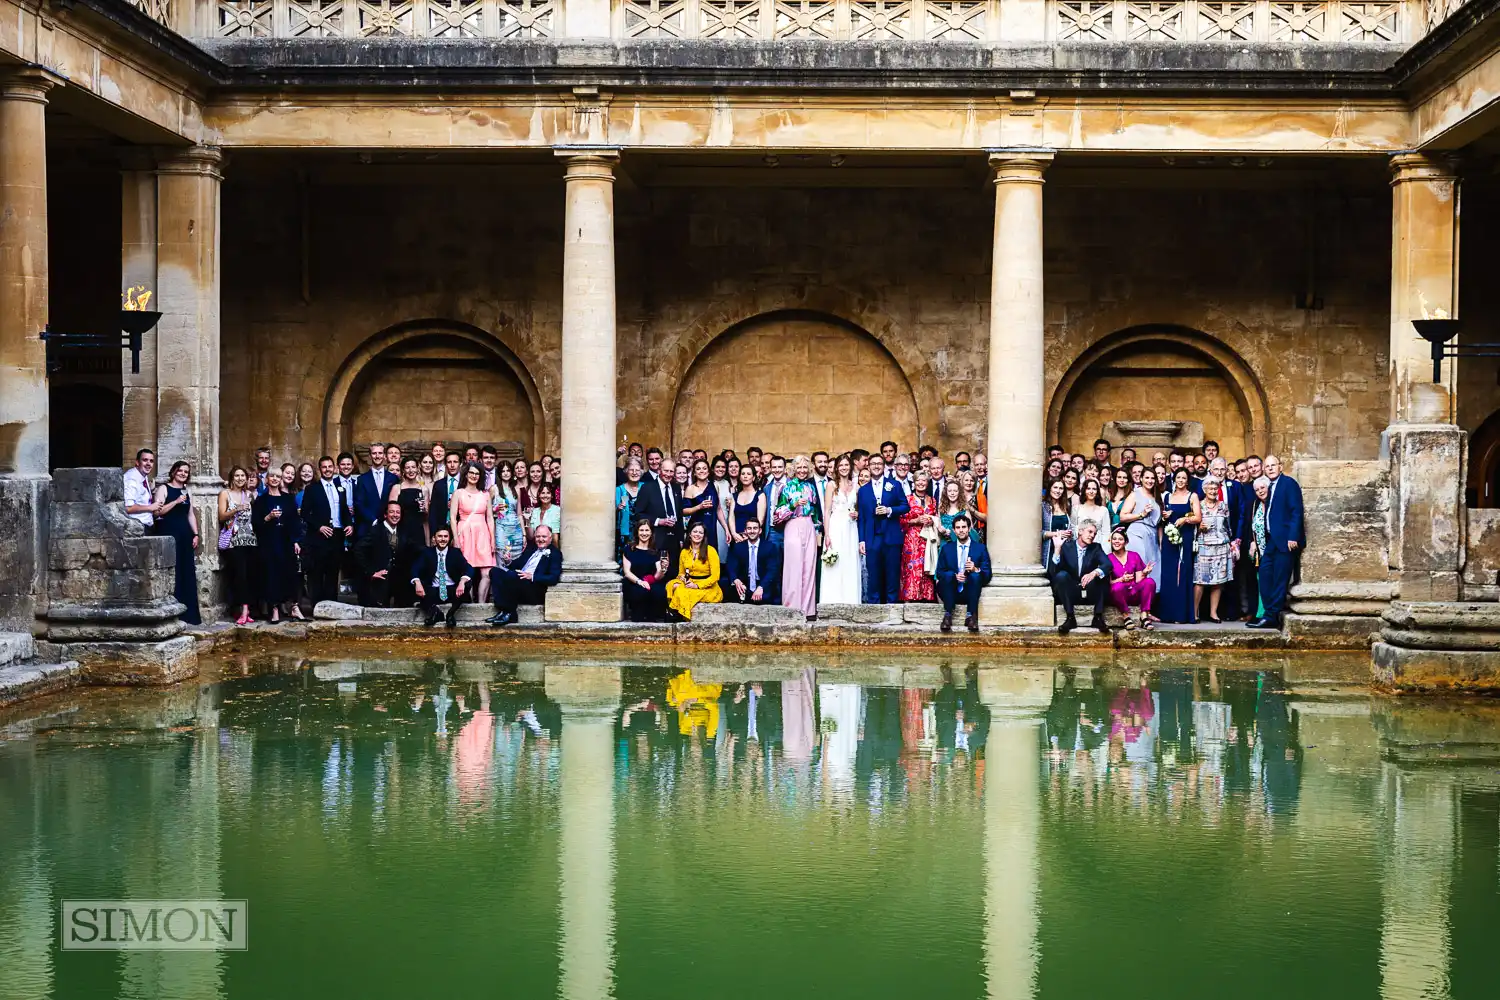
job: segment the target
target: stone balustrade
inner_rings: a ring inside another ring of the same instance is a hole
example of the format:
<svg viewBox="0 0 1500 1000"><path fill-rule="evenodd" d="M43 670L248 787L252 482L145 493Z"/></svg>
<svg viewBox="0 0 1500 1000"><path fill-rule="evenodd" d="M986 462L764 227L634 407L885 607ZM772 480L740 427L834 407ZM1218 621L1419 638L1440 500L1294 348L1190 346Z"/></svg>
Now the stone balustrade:
<svg viewBox="0 0 1500 1000"><path fill-rule="evenodd" d="M594 36L603 22L603 4L608 4L609 35L616 39L709 39L719 41L817 40L834 41L921 41L976 44L1002 42L1329 45L1404 45L1416 40L1462 5L1463 0L1373 0L1366 2L1283 0L903 0L131 0L136 6L164 23L174 24L170 6L197 2L196 14L186 19L193 34L241 39L403 37L457 40L467 38L536 39ZM575 16L569 29L568 8L586 3L599 8L599 18Z"/></svg>

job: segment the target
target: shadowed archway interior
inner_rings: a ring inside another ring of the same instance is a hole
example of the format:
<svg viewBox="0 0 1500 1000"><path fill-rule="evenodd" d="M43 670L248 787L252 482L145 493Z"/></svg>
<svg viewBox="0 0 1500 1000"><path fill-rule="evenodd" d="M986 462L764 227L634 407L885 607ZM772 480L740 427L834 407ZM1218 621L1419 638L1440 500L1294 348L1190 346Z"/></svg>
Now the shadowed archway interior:
<svg viewBox="0 0 1500 1000"><path fill-rule="evenodd" d="M1222 453L1230 460L1265 449L1269 431L1264 395L1243 359L1220 343L1196 331L1146 327L1122 331L1103 340L1075 362L1054 393L1048 421L1049 442L1056 441L1070 451L1088 453L1095 438L1119 436L1117 442L1165 447L1172 443L1195 448L1207 440L1219 441ZM1179 438L1171 442L1170 425L1180 425Z"/></svg>
<svg viewBox="0 0 1500 1000"><path fill-rule="evenodd" d="M873 448L888 437L911 449L917 445L918 415L912 389L900 366L876 339L853 324L819 313L776 313L750 319L728 330L706 347L691 365L676 401L672 427L673 448L702 448L713 453L728 446L742 454L754 445L786 455L824 450L834 453L856 447Z"/></svg>

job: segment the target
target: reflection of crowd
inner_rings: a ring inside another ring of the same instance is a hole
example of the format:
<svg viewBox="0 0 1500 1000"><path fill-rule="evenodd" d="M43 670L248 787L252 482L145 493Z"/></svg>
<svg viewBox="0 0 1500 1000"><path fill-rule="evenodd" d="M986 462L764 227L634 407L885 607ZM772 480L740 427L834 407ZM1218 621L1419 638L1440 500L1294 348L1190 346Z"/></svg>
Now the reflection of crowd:
<svg viewBox="0 0 1500 1000"><path fill-rule="evenodd" d="M1044 729L1051 786L1065 803L1081 792L1084 805L1096 803L1101 796L1117 796L1139 809L1154 801L1180 809L1188 802L1212 817L1232 798L1248 798L1267 814L1285 813L1295 806L1299 793L1302 753L1283 683L1276 673L1163 670L1148 674L1091 676L1086 672L1064 669L1046 714ZM1166 792L1153 799L1152 788Z"/></svg>

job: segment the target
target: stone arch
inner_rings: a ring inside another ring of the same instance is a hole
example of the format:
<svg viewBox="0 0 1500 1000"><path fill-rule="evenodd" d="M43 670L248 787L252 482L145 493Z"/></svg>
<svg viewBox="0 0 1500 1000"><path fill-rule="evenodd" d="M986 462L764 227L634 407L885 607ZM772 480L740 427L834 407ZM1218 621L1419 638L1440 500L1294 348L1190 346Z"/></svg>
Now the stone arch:
<svg viewBox="0 0 1500 1000"><path fill-rule="evenodd" d="M934 443L947 432L939 380L928 358L894 320L868 297L828 285L810 286L791 285L784 287L764 287L719 299L695 318L660 359L659 369L675 399L691 367L707 348L721 336L761 317L809 315L852 327L874 339L892 357L905 378L916 403L918 441Z"/></svg>
<svg viewBox="0 0 1500 1000"><path fill-rule="evenodd" d="M1122 329L1103 338L1075 360L1052 393L1047 415L1047 440L1085 453L1100 427L1086 433L1088 440L1063 441L1064 437L1092 419L1091 414L1116 413L1127 420L1153 410L1159 419L1203 420L1205 436L1221 440L1227 453L1241 448L1264 455L1268 451L1271 433L1269 407L1261 382L1240 355L1217 339L1192 328L1168 324L1148 324ZM1177 403L1157 390L1172 383L1193 386L1202 397ZM1134 402L1122 389L1140 390L1144 398ZM1233 412L1226 412L1225 400L1233 405ZM1101 399L1085 395L1093 390Z"/></svg>
<svg viewBox="0 0 1500 1000"><path fill-rule="evenodd" d="M840 451L859 446L870 448L887 436L913 448L919 437L918 405L909 379L889 350L858 325L825 314L799 310L782 310L756 316L727 328L701 351L680 382L672 413L671 447L734 448L741 452L753 444L788 454L818 450Z"/></svg>
<svg viewBox="0 0 1500 1000"><path fill-rule="evenodd" d="M375 334L353 350L336 371L325 399L322 421L322 438L325 452L353 451L355 445L368 443L355 440L356 424L365 398L394 365L434 368L441 379L447 373L472 370L477 376L464 380L466 399L453 401L453 406L470 409L457 415L481 423L473 429L478 440L485 420L504 419L502 414L482 412L494 402L504 405L504 389L513 388L517 394L513 413L521 418L520 434L507 437L503 428L496 427L497 440L518 440L528 455L542 452L548 417L530 370L514 351L496 335L467 324L445 320L422 319L402 323ZM489 386L499 391L502 399L474 401L467 399L467 385ZM447 415L441 425L452 427L456 438L463 437ZM393 426L419 418L414 416L394 418Z"/></svg>

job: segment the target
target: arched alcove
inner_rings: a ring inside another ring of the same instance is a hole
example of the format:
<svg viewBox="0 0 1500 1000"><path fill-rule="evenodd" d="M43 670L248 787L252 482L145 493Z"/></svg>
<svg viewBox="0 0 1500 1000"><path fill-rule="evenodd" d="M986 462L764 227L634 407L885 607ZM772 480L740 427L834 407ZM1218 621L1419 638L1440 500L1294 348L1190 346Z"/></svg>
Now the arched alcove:
<svg viewBox="0 0 1500 1000"><path fill-rule="evenodd" d="M1471 434L1469 442L1468 481L1466 485L1466 502L1469 507L1491 508L1500 507L1500 410L1487 417Z"/></svg>
<svg viewBox="0 0 1500 1000"><path fill-rule="evenodd" d="M741 453L752 444L787 455L823 449L834 453L858 446L872 449L887 437L912 447L918 440L918 414L912 388L897 362L873 336L851 323L818 313L786 312L755 317L731 327L706 346L692 364L682 382L674 409L672 431L673 448L692 447L715 451L730 446Z"/></svg>
<svg viewBox="0 0 1500 1000"><path fill-rule="evenodd" d="M503 453L538 454L545 430L538 393L527 369L511 351L488 333L463 325L423 322L396 327L373 337L349 356L335 377L325 408L324 438L329 450L359 450L376 440L423 447L432 442L495 444Z"/></svg>
<svg viewBox="0 0 1500 1000"><path fill-rule="evenodd" d="M1231 459L1253 452L1265 453L1269 439L1269 416L1264 394L1255 376L1240 357L1222 343L1198 331L1172 326L1143 326L1120 331L1100 341L1074 361L1053 394L1047 424L1049 443L1055 441L1072 451L1090 452L1092 443L1110 422L1175 422L1202 424L1202 439L1219 441L1223 453Z"/></svg>

